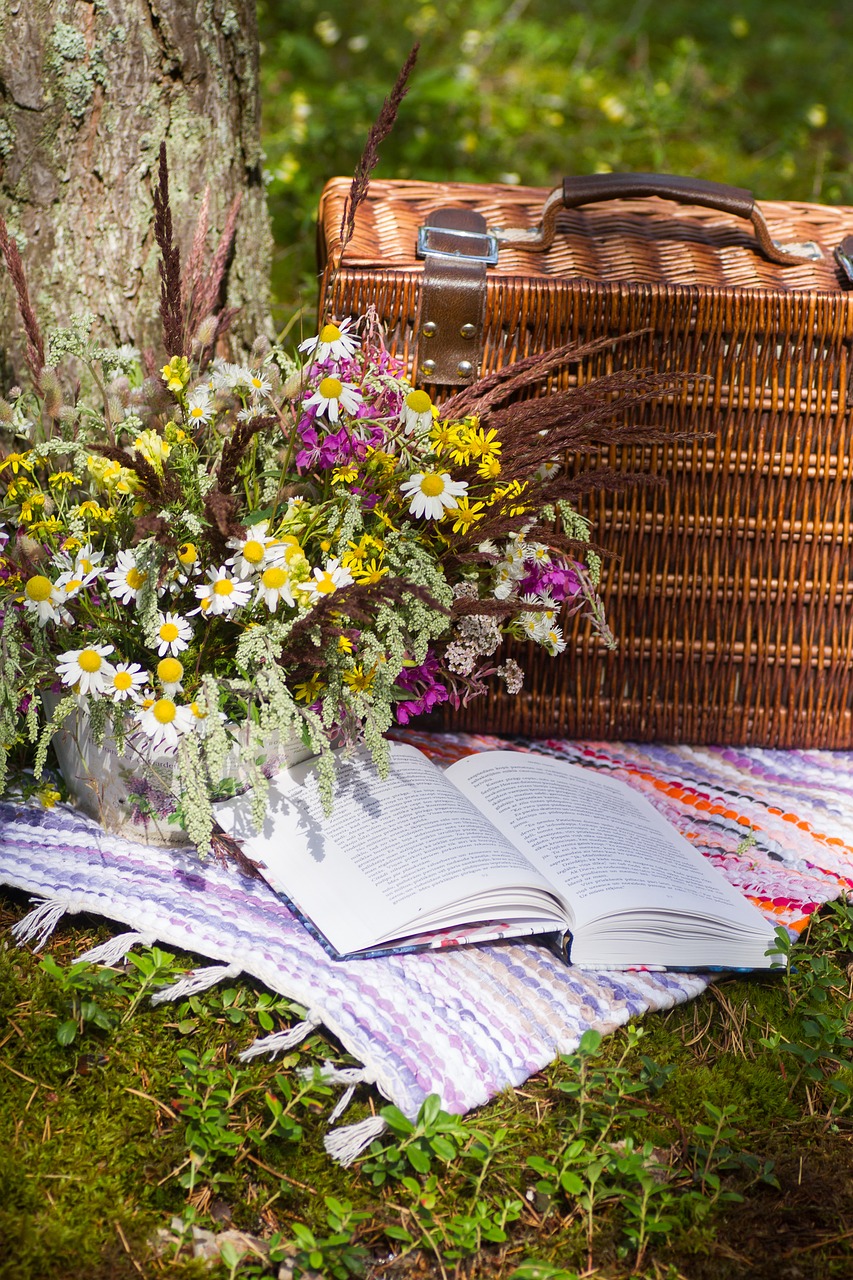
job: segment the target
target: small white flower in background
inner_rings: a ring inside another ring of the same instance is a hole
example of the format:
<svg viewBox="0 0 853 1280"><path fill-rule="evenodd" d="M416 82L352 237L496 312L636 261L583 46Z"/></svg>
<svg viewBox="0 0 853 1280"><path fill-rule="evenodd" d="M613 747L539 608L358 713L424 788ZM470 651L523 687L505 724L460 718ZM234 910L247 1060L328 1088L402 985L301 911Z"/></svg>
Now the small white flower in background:
<svg viewBox="0 0 853 1280"><path fill-rule="evenodd" d="M299 584L301 590L309 594L314 602L318 601L322 596L334 593L337 589L351 584L354 580L350 573L340 565L339 559L333 558L327 561L325 568L316 567L313 571L313 578Z"/></svg>
<svg viewBox="0 0 853 1280"><path fill-rule="evenodd" d="M190 426L209 424L214 412L212 396L207 386L202 385L195 388L189 395L187 405L187 414Z"/></svg>
<svg viewBox="0 0 853 1280"><path fill-rule="evenodd" d="M454 509L457 505L457 498L467 493L468 486L466 481L454 481L447 472L426 472L414 474L399 487L406 498L410 498L409 515L437 520L441 519L446 509Z"/></svg>
<svg viewBox="0 0 853 1280"><path fill-rule="evenodd" d="M132 552L128 550L123 550L118 553L115 569L104 574L110 595L124 604L128 604L136 600L139 591L146 580L147 574L138 569Z"/></svg>
<svg viewBox="0 0 853 1280"><path fill-rule="evenodd" d="M550 624L544 632L543 636L540 642L546 647L551 656L555 656L563 652L566 647L566 642L563 636L562 630L557 624Z"/></svg>
<svg viewBox="0 0 853 1280"><path fill-rule="evenodd" d="M256 600L263 600L270 612L276 612L277 604L282 600L291 607L296 604L291 590L289 575L286 569L277 564L273 564L261 572Z"/></svg>
<svg viewBox="0 0 853 1280"><path fill-rule="evenodd" d="M529 543L525 549L525 559L532 560L536 563L541 564L551 564L552 558L550 550L546 545L537 543Z"/></svg>
<svg viewBox="0 0 853 1280"><path fill-rule="evenodd" d="M340 379L330 376L322 379L315 393L304 402L304 408L317 407L318 413L327 416L331 422L338 422L341 409L350 414L355 414L362 401L362 396L353 385L343 383Z"/></svg>
<svg viewBox="0 0 853 1280"><path fill-rule="evenodd" d="M31 577L25 584L23 601L26 609L37 614L39 625L45 626L48 621L58 622L62 619L60 607L65 594L57 588L46 576L38 574Z"/></svg>
<svg viewBox="0 0 853 1280"><path fill-rule="evenodd" d="M158 613L157 636L158 655L162 657L168 654L174 656L186 649L192 637L192 626L186 619L177 614L170 612Z"/></svg>
<svg viewBox="0 0 853 1280"><path fill-rule="evenodd" d="M428 394L421 390L412 390L404 397L401 413L401 418L407 433L420 435L431 427L433 422L432 401Z"/></svg>
<svg viewBox="0 0 853 1280"><path fill-rule="evenodd" d="M91 693L97 695L106 693L112 680L114 669L112 665L105 661L106 655L113 652L113 645L100 645L67 652L59 656L57 664L57 673L64 684L77 689L80 694Z"/></svg>
<svg viewBox="0 0 853 1280"><path fill-rule="evenodd" d="M241 366L227 361L217 356L213 363L213 367L209 382L211 390L231 391L240 386L245 386L247 371Z"/></svg>
<svg viewBox="0 0 853 1280"><path fill-rule="evenodd" d="M237 553L226 561L226 566L232 566L238 577L242 579L248 578L274 563L282 563L285 557L286 547L268 534L269 521L264 520L248 527L245 538L230 538L226 545Z"/></svg>
<svg viewBox="0 0 853 1280"><path fill-rule="evenodd" d="M265 407L259 402L253 399L251 403L237 413L237 419L241 422L250 422L258 418L266 415Z"/></svg>
<svg viewBox="0 0 853 1280"><path fill-rule="evenodd" d="M199 611L209 616L229 613L247 603L252 593L252 583L242 581L229 573L224 564L218 568L210 568L207 573L208 583L204 585L195 587L195 594L200 602Z"/></svg>
<svg viewBox="0 0 853 1280"><path fill-rule="evenodd" d="M300 343L298 349L307 354L313 353L315 360L321 362L329 358L339 361L352 355L359 345L359 339L349 330L353 322L349 317L337 323L329 323L323 326L318 335L309 338Z"/></svg>
<svg viewBox="0 0 853 1280"><path fill-rule="evenodd" d="M164 694L169 697L173 697L175 693L183 691L181 682L184 672L183 664L176 658L168 656L161 659L157 666L157 676L162 686Z"/></svg>
<svg viewBox="0 0 853 1280"><path fill-rule="evenodd" d="M541 464L536 473L539 478L547 480L551 479L559 473L561 469L561 464L559 460L554 459Z"/></svg>
<svg viewBox="0 0 853 1280"><path fill-rule="evenodd" d="M147 674L139 664L120 663L113 668L111 677L107 680L105 692L116 702L128 700L139 703L147 678Z"/></svg>
<svg viewBox="0 0 853 1280"><path fill-rule="evenodd" d="M176 748L181 735L191 731L193 727L193 714L189 706L176 704L173 699L164 696L154 700L148 708L143 710L139 718L140 729L150 738L152 747L156 750L161 747Z"/></svg>

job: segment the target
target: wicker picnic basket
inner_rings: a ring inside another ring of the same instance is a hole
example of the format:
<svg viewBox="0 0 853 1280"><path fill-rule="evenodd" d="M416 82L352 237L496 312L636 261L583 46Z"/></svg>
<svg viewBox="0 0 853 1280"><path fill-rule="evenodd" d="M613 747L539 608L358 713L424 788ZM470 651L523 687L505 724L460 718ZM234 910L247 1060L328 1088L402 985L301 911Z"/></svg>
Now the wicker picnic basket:
<svg viewBox="0 0 853 1280"><path fill-rule="evenodd" d="M395 348L421 383L438 396L510 361L572 341L632 335L566 370L562 386L621 367L690 373L679 391L640 410L640 420L697 433L695 439L648 447L612 449L601 464L667 477L664 487L596 496L588 509L595 539L617 555L604 566L603 596L618 648L609 652L581 624L574 628L564 660L555 661L532 649L518 654L527 674L525 693L477 700L453 717L454 725L503 734L853 748L853 499L850 417L853 377L853 209L754 201L747 191L655 175L603 175L569 180L555 192L518 187L376 181L360 209L341 270L334 271L348 180L334 179L323 192L320 213L323 312L341 317L375 307Z"/></svg>

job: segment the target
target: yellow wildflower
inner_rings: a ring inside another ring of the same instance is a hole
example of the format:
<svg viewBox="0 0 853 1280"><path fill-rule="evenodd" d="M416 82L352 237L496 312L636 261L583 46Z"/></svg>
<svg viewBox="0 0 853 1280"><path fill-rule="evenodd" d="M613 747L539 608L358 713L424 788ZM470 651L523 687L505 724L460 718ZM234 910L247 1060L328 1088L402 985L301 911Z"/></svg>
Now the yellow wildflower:
<svg viewBox="0 0 853 1280"><path fill-rule="evenodd" d="M356 468L350 465L334 468L332 472L332 484L349 484L356 480L358 476L358 472Z"/></svg>
<svg viewBox="0 0 853 1280"><path fill-rule="evenodd" d="M80 484L80 478L69 471L58 471L51 474L48 478L48 483L51 488L58 490L67 489L71 484Z"/></svg>
<svg viewBox="0 0 853 1280"><path fill-rule="evenodd" d="M62 522L56 515L52 515L48 518L43 520L33 522L30 526L29 531L31 535L51 535L60 531L62 527Z"/></svg>
<svg viewBox="0 0 853 1280"><path fill-rule="evenodd" d="M61 793L50 784L45 784L37 792L38 798L43 807L51 810L61 798Z"/></svg>
<svg viewBox="0 0 853 1280"><path fill-rule="evenodd" d="M295 686L294 691L294 695L297 701L311 703L315 701L326 686L318 674L316 672L309 680Z"/></svg>
<svg viewBox="0 0 853 1280"><path fill-rule="evenodd" d="M338 648L341 653L351 653L353 648L352 641L346 636L342 635L338 637Z"/></svg>
<svg viewBox="0 0 853 1280"><path fill-rule="evenodd" d="M364 693L369 693L375 678L375 665L365 674L362 664L355 664L351 670L343 673L343 680L353 692Z"/></svg>
<svg viewBox="0 0 853 1280"><path fill-rule="evenodd" d="M160 369L162 376L169 390L177 394L181 393L190 379L190 370L188 361L185 357L173 356L168 363Z"/></svg>
<svg viewBox="0 0 853 1280"><path fill-rule="evenodd" d="M502 444L496 437L495 428L485 433L481 427L470 432L469 439L469 447L473 456L484 460L493 456L501 450Z"/></svg>
<svg viewBox="0 0 853 1280"><path fill-rule="evenodd" d="M21 467L28 471L32 471L34 464L29 460L30 454L30 450L25 453L13 452L6 455L0 462L0 472L7 467L11 467L14 474L17 475Z"/></svg>
<svg viewBox="0 0 853 1280"><path fill-rule="evenodd" d="M144 459L158 470L162 469L162 461L168 457L171 451L171 445L153 429L149 429L140 433L134 443L134 448L140 452Z"/></svg>
<svg viewBox="0 0 853 1280"><path fill-rule="evenodd" d="M494 454L490 454L482 459L478 466L478 475L487 480L496 479L501 471L501 463Z"/></svg>
<svg viewBox="0 0 853 1280"><path fill-rule="evenodd" d="M467 496L463 495L457 499L457 507L449 511L446 518L453 518L453 532L466 532L472 524L482 519L485 514L483 502L475 502L472 506Z"/></svg>

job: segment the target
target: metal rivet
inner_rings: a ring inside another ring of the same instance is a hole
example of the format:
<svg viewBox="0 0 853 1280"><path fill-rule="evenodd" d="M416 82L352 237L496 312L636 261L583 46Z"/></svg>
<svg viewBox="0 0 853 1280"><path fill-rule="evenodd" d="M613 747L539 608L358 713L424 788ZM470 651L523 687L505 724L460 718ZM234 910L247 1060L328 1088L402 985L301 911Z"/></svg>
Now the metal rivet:
<svg viewBox="0 0 853 1280"><path fill-rule="evenodd" d="M475 337L477 332L476 326L470 323L466 323L461 327L460 332L461 336L465 339L471 339Z"/></svg>
<svg viewBox="0 0 853 1280"><path fill-rule="evenodd" d="M473 364L469 361L460 361L457 367L457 374L463 377L468 377L472 375L473 371Z"/></svg>
<svg viewBox="0 0 853 1280"><path fill-rule="evenodd" d="M421 362L421 369L428 374L434 372L436 365L435 360L428 359Z"/></svg>
<svg viewBox="0 0 853 1280"><path fill-rule="evenodd" d="M429 338L433 336L436 332L438 327L436 322L432 321L427 321L422 327L421 331L423 336Z"/></svg>

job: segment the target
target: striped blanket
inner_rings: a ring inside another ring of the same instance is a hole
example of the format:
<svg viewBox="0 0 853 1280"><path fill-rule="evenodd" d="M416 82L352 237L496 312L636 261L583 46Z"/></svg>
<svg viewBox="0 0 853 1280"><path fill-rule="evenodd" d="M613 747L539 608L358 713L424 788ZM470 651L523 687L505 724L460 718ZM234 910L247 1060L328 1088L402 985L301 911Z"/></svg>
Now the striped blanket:
<svg viewBox="0 0 853 1280"><path fill-rule="evenodd" d="M171 991L175 997L241 971L307 1008L305 1024L257 1043L249 1053L286 1049L321 1023L364 1065L360 1072L337 1073L344 1085L368 1080L410 1117L429 1093L438 1093L447 1109L460 1113L485 1102L508 1085L518 1085L560 1053L572 1051L587 1028L608 1031L648 1010L660 1010L698 995L711 979L706 975L669 972L579 972L536 943L507 943L342 962L333 960L265 884L184 851L139 846L108 835L67 807L48 810L4 804L0 806L0 882L28 891L39 901L18 929L19 940L43 943L63 912L95 912L130 929L89 955L91 959L111 963L138 941L182 948L214 961ZM853 753L544 741L508 743L469 735L432 735L411 731L398 735L445 764L468 752L500 747L539 751L622 779L647 797L734 884L776 922L797 931L812 911L853 886ZM348 1125L328 1147L345 1160L374 1135L372 1131L347 1136Z"/></svg>

